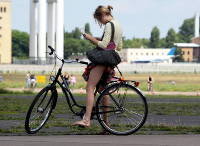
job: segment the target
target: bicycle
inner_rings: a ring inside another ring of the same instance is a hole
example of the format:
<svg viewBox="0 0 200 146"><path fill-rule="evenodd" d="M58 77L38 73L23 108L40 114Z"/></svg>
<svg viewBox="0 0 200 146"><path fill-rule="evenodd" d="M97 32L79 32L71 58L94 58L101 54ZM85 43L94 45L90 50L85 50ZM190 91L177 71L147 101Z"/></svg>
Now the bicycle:
<svg viewBox="0 0 200 146"><path fill-rule="evenodd" d="M117 68L119 72L121 77L114 76L112 81L105 87L103 91L99 91L100 83L98 83L94 94L96 95L99 94L97 99L96 104L93 108L91 119L97 118L98 121L103 128L110 133L116 135L127 135L132 134L141 128L144 124L146 120L148 112L148 107L147 102L145 97L142 93L137 87L139 86L139 82L124 79L119 69ZM34 99L28 110L25 121L25 129L28 134L34 134L40 130L45 124L48 120L53 110L55 109L58 97L58 94L56 85L58 84L62 90L66 98L69 108L74 115L82 118L85 112L86 107L77 103L71 91L68 83L62 74L62 70L64 63L71 63L75 62L83 64L88 65L88 62L81 61L77 60L67 61L58 57L54 49L50 46L48 46L51 51L49 55L54 55L56 62L56 58L62 62L61 66L58 70L55 76L50 76L51 82L38 93ZM57 79L60 77L61 78L61 82ZM77 112L77 108L79 109Z"/></svg>

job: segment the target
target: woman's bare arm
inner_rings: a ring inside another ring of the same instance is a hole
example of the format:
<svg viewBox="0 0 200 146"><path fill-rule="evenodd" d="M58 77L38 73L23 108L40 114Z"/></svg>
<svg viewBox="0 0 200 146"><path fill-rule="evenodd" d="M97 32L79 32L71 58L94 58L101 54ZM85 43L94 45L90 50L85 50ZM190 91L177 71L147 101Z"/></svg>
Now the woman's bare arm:
<svg viewBox="0 0 200 146"><path fill-rule="evenodd" d="M97 37L94 37L99 41L101 41L101 38Z"/></svg>

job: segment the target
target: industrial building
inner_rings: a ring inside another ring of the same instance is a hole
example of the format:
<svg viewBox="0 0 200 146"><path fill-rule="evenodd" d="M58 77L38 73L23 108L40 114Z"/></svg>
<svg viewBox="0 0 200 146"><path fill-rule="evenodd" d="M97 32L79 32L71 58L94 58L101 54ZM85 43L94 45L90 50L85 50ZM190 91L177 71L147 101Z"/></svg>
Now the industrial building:
<svg viewBox="0 0 200 146"><path fill-rule="evenodd" d="M12 58L11 39L11 0L1 0L0 3L0 64L10 64L12 59L10 58Z"/></svg>
<svg viewBox="0 0 200 146"><path fill-rule="evenodd" d="M128 48L126 49L122 49L124 50L120 51L120 55L123 61L123 62L132 63L172 63L172 58L174 54L175 50L175 48L170 49L166 48L162 49L164 48Z"/></svg>
<svg viewBox="0 0 200 146"><path fill-rule="evenodd" d="M200 44L199 27L199 13L197 13L195 17L195 21L194 36L191 41L191 43L176 43L174 44L176 47L181 49L182 53L183 60L186 62L200 62Z"/></svg>

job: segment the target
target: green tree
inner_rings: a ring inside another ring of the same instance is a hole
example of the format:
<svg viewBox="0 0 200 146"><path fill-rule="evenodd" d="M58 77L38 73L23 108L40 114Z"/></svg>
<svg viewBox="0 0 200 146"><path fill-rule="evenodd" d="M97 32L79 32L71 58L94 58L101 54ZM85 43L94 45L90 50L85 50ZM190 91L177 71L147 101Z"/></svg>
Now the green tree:
<svg viewBox="0 0 200 146"><path fill-rule="evenodd" d="M166 45L166 38L161 38L159 41L159 46L157 46L163 48L164 47L165 49Z"/></svg>
<svg viewBox="0 0 200 146"><path fill-rule="evenodd" d="M89 41L81 39L69 38L65 38L64 45L64 58L68 58L73 55L75 55L79 53L85 54L85 52L93 48L94 48L94 44L93 46Z"/></svg>
<svg viewBox="0 0 200 146"><path fill-rule="evenodd" d="M91 34L90 28L90 24L88 23L86 23L85 26L85 32L89 34Z"/></svg>
<svg viewBox="0 0 200 146"><path fill-rule="evenodd" d="M64 33L64 37L65 39L69 38L73 38L73 34L70 32L66 32Z"/></svg>
<svg viewBox="0 0 200 146"><path fill-rule="evenodd" d="M169 48L174 46L174 44L177 40L177 35L173 28L171 28L170 30L169 28L166 38L166 47L168 47Z"/></svg>
<svg viewBox="0 0 200 146"><path fill-rule="evenodd" d="M149 40L148 39L140 38L133 38L132 41L133 48L146 48L148 46L149 42Z"/></svg>
<svg viewBox="0 0 200 146"><path fill-rule="evenodd" d="M173 58L173 62L184 62L184 60L182 56L182 52L180 48L177 48L175 52L175 57Z"/></svg>
<svg viewBox="0 0 200 146"><path fill-rule="evenodd" d="M79 28L77 26L72 32L72 37L76 39L81 39L81 33Z"/></svg>
<svg viewBox="0 0 200 146"><path fill-rule="evenodd" d="M191 39L194 35L194 18L190 18L190 19L183 20L185 21L183 23L179 29L179 38L180 42L189 42L187 43L191 42Z"/></svg>
<svg viewBox="0 0 200 146"><path fill-rule="evenodd" d="M13 57L22 58L28 58L29 54L29 34L25 32L23 32L16 30L12 30L12 55Z"/></svg>
<svg viewBox="0 0 200 146"><path fill-rule="evenodd" d="M126 39L128 40L124 39L123 40L123 47L126 48L147 48L149 44L149 40L144 38L134 38L132 39Z"/></svg>
<svg viewBox="0 0 200 146"><path fill-rule="evenodd" d="M159 41L160 39L160 32L158 28L156 27L154 27L151 32L150 43L149 42L149 47L153 48L157 48L160 47Z"/></svg>
<svg viewBox="0 0 200 146"><path fill-rule="evenodd" d="M133 48L132 40L130 39L124 39L123 42L123 48Z"/></svg>

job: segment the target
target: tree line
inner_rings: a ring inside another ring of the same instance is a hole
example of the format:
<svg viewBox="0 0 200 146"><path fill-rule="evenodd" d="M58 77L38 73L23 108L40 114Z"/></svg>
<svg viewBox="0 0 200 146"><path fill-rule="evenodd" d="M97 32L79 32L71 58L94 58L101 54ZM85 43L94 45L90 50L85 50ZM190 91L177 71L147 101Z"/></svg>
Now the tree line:
<svg viewBox="0 0 200 146"><path fill-rule="evenodd" d="M179 42L183 42L187 43L190 42L192 37L193 37L194 31L194 18L192 18L184 20L183 24L179 27L179 31L177 32L172 28L169 29L167 33L166 37L162 38L160 36L160 31L158 27L156 26L152 29L151 33L150 38L135 38L129 39L123 38L123 47L126 48L170 48L174 46L174 43ZM94 45L89 42L89 41L84 39L81 35L80 29L77 26L75 29L70 32L65 32L64 35L64 57L67 58L73 55L82 54L83 54L88 50L94 48ZM13 30L12 33L12 56L18 58L28 58L29 54L29 34L25 32L22 32L18 30ZM90 26L89 23L86 23L84 28L86 33L92 34L90 30ZM179 49L177 53L177 55L181 53Z"/></svg>
<svg viewBox="0 0 200 146"><path fill-rule="evenodd" d="M77 26L75 29L70 32L65 32L64 35L64 57L67 58L71 56L71 55L84 54L86 51L91 49L94 48L94 45L89 42L82 37L80 30ZM12 56L21 59L28 58L29 56L29 34L26 32L22 32L18 30L12 30ZM86 33L87 33L91 34L90 30L90 26L89 23L86 23L84 28Z"/></svg>
<svg viewBox="0 0 200 146"><path fill-rule="evenodd" d="M179 31L177 32L172 28L169 29L165 38L160 38L160 31L158 27L156 26L152 29L150 38L149 39L145 38L140 38L124 39L124 48L142 48L140 47L149 48L158 48L162 47L166 48L170 48L174 46L174 43L178 42L180 43L184 42L185 43L189 43L194 35L194 18L192 18L184 20L183 24L179 27Z"/></svg>

